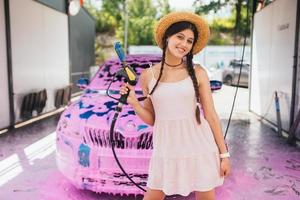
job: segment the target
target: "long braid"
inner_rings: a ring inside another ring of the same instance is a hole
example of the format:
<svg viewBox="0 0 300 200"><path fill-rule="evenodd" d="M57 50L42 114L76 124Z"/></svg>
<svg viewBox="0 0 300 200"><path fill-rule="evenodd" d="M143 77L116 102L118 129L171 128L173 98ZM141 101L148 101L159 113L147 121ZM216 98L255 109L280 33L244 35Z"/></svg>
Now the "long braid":
<svg viewBox="0 0 300 200"><path fill-rule="evenodd" d="M159 81L160 81L163 71L163 69L165 61L165 57L167 45L164 45L163 50L161 65L161 69L160 70L159 76L153 88L149 94L152 95L157 86Z"/></svg>
<svg viewBox="0 0 300 200"><path fill-rule="evenodd" d="M186 58L187 66L188 74L189 74L192 80L196 97L197 103L200 104L200 98L198 86L198 82L196 77L194 68L192 58L193 60L193 55L190 51L187 55L187 60ZM199 125L200 124L201 124L200 114L200 110L198 104L196 107L195 116L196 114L196 119Z"/></svg>

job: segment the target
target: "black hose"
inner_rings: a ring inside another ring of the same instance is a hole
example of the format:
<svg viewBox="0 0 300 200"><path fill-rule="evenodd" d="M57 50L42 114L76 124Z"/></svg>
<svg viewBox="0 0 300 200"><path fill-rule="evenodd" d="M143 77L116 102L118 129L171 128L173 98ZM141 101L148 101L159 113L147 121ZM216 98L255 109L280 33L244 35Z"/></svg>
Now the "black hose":
<svg viewBox="0 0 300 200"><path fill-rule="evenodd" d="M230 114L226 128L224 138L225 140L226 138L230 124L234 107L235 105L236 98L239 86L241 73L244 59L245 47L246 45L247 31L245 28L244 38L242 54L242 57L240 65L238 80L237 85L234 96L234 98L231 109ZM250 2L251 1L247 0L247 8L246 23L246 27L250 26L249 25L249 19L248 21L249 16Z"/></svg>
<svg viewBox="0 0 300 200"><path fill-rule="evenodd" d="M132 179L126 172L122 166L117 156L114 148L115 146L115 142L113 138L114 133L114 129L116 121L120 112L121 112L122 108L122 104L120 102L118 106L117 106L115 114L114 114L110 129L110 140L113 154L116 161L118 165L121 170L130 181L137 187L143 191L146 192L146 190L140 186L135 182Z"/></svg>

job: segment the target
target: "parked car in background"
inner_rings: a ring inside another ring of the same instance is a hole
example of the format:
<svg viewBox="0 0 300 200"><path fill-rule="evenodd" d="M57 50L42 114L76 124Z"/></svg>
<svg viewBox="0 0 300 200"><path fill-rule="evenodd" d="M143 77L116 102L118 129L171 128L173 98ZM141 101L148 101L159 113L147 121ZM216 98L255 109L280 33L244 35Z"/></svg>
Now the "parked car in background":
<svg viewBox="0 0 300 200"><path fill-rule="evenodd" d="M225 67L223 71L222 76L223 83L224 83L231 86L232 85L237 85L238 81L239 71L240 73L241 61L239 60L232 60L227 67ZM239 86L248 87L249 77L249 71L250 65L246 63L243 63L242 66L241 74L240 79Z"/></svg>
<svg viewBox="0 0 300 200"><path fill-rule="evenodd" d="M56 131L56 160L58 168L65 177L74 185L78 188L99 192L118 194L142 194L143 192L131 183L120 170L114 158L111 148L111 143L109 139L109 133L110 127L118 101L107 96L106 91L112 96L119 99L119 89L124 81L114 77L115 73L120 69L120 61L116 59L111 59L106 62L100 67L95 75L89 83L87 80L80 80L77 85L84 90L79 99L67 107L67 109L61 114ZM148 175L148 168L153 146L152 141L152 127L144 123L135 113L133 109L130 105L124 105L116 124L114 132L114 139L116 143L115 150L118 157L122 165L126 171L135 182L145 188ZM149 55L128 55L127 62L135 71L139 76L142 70L149 67L149 63L155 64L161 61L161 56ZM220 89L223 84L219 81L211 81L211 89L214 90ZM137 96L142 96L142 90L139 82L135 87ZM108 92L107 89L113 79L113 81Z"/></svg>
<svg viewBox="0 0 300 200"><path fill-rule="evenodd" d="M207 69L208 75L210 80L217 80L222 82L222 73L224 69L225 68L219 65L221 64L217 63L213 63L215 64L211 64L209 67L202 65L202 66Z"/></svg>

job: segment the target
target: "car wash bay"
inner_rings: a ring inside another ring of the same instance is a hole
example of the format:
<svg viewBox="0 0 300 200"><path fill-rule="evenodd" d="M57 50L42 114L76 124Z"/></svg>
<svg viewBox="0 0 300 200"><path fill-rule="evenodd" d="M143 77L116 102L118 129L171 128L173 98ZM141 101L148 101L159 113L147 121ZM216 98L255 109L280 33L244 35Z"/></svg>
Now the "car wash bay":
<svg viewBox="0 0 300 200"><path fill-rule="evenodd" d="M267 122L261 121L259 117L247 111L248 97L248 89L241 87L238 96L237 105L227 137L228 146L231 153L232 171L231 176L226 179L223 186L216 189L217 199L228 200L257 199L271 200L275 199L288 200L299 199L300 185L300 156L299 147L293 147L288 145L285 138L278 136L276 131ZM52 200L56 199L71 200L116 200L123 199L127 200L136 199L142 199L141 195L135 196L124 197L105 194L96 194L92 192L77 189L72 185L68 181L57 169L55 161L55 128L60 114L12 131L0 137L0 168L1 172L0 187L0 192L1 200L26 199L35 199ZM221 91L214 92L213 96L215 101L216 108L220 116L224 128L225 128L229 114L234 87L224 86ZM174 197L174 199L193 199L195 194L191 193L188 198L180 197Z"/></svg>
<svg viewBox="0 0 300 200"><path fill-rule="evenodd" d="M291 0L287 2L283 0L278 0L255 15L252 50L251 80L249 89L239 88L236 105L227 138L229 149L231 154L232 172L231 176L226 179L224 185L216 190L217 199L228 200L257 199L270 200L274 199L291 200L300 198L300 147L287 145L287 138L278 135L276 129L276 112L274 106L274 91L278 91L281 109L282 127L286 132L296 118L300 108L299 94L300 68L299 62L294 65L294 55L295 46L299 49L299 45L294 45L296 36L296 12L297 4L299 14L299 0ZM26 0L22 1L10 0L10 38L5 37L5 12L0 12L0 43L0 52L1 58L7 58L9 53L11 60L0 59L1 102L0 123L1 129L9 127L13 123L21 122L21 99L28 93L46 88L48 92L48 100L43 113L54 110L55 91L65 87L82 75L88 75L87 68L81 70L81 67L91 65L89 50L83 52L89 55L75 54L68 50L78 48L74 42L79 40L72 33L68 33L68 19L64 8L59 11L42 3ZM10 130L0 135L0 200L24 199L37 200L50 200L54 199L73 200L85 199L90 200L96 200L142 199L141 195L125 197L97 193L75 189L57 169L55 158L55 131L60 113L19 128ZM216 109L220 117L224 132L227 124L235 88L224 85L222 89L213 93ZM37 23L40 28L34 29L39 37L33 36L29 28L23 30L21 25L28 21ZM25 42L29 40L38 45L29 51ZM194 193L187 198L174 196L174 199L194 199ZM0 9L4 11L4 3L9 0L0 0ZM26 9L33 9L32 15L26 15ZM4 48L9 38L11 45L9 49ZM46 43L35 43L36 40L53 42ZM6 65L11 65L10 72L6 72ZM56 31L49 34L45 27ZM70 24L75 23L72 27L76 29L76 22L69 20ZM86 37L91 38L90 32L86 32ZM300 137L298 126L296 137ZM69 44L68 36L74 41ZM57 77L54 84L51 77ZM22 33L22 37L18 37L17 33ZM10 118L12 110L15 116ZM58 69L60 76L55 76ZM46 51L40 51L47 46ZM81 15L88 16L81 11ZM9 81L14 84L8 86ZM298 69L295 74L294 68ZM54 21L59 23L50 23Z"/></svg>

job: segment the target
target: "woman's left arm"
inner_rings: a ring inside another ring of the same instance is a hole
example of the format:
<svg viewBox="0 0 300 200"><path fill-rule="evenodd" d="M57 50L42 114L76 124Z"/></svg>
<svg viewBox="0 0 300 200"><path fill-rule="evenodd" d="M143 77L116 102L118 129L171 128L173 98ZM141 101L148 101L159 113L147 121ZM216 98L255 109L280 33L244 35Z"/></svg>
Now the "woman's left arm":
<svg viewBox="0 0 300 200"><path fill-rule="evenodd" d="M199 66L195 66L195 72L198 82L199 93L200 97L200 101L204 112L204 116L207 121L208 121L209 125L212 130L214 138L219 149L219 153L222 154L227 153L227 149L223 135L220 121L214 107L214 104L211 92L210 82L206 71L203 67ZM220 159L221 159L220 173L220 177L221 176L227 177L230 173L231 170L229 158L228 157Z"/></svg>
<svg viewBox="0 0 300 200"><path fill-rule="evenodd" d="M227 152L227 148L223 136L221 125L219 118L215 110L212 96L211 91L210 83L206 70L202 67L197 66L196 68L195 66L195 71L198 82L198 86L199 90L200 100L204 113L205 118L208 122L213 133L216 142L219 149L220 154L226 153Z"/></svg>

